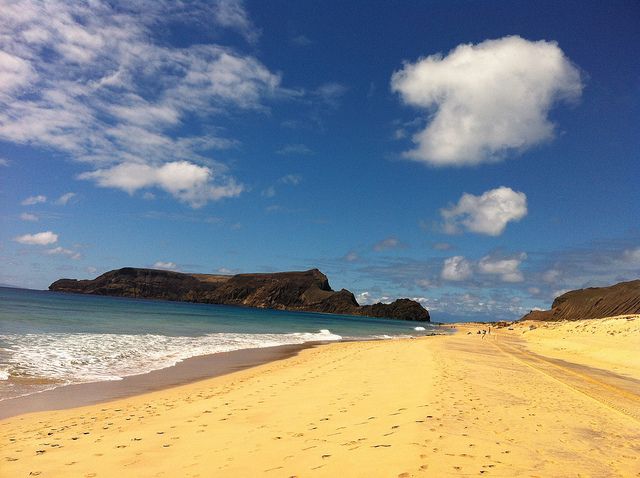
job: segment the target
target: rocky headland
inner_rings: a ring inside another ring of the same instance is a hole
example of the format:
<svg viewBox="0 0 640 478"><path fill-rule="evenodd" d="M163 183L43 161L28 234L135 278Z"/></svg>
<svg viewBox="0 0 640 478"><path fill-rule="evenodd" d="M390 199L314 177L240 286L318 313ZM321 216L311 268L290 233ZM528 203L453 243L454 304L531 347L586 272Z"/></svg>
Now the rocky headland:
<svg viewBox="0 0 640 478"><path fill-rule="evenodd" d="M553 321L591 319L619 316L623 315L640 314L640 280L623 282L607 287L589 288L570 291L557 297L553 302L550 310L534 310L524 316L521 320Z"/></svg>
<svg viewBox="0 0 640 478"><path fill-rule="evenodd" d="M193 274L151 269L123 268L105 273L92 280L60 279L50 285L49 289L53 291L86 294L219 304L286 310L293 310L430 322L429 312L418 303L409 299L399 299L389 304L359 305L352 292L345 289L333 291L326 276L317 269L297 272L259 273L228 275Z"/></svg>

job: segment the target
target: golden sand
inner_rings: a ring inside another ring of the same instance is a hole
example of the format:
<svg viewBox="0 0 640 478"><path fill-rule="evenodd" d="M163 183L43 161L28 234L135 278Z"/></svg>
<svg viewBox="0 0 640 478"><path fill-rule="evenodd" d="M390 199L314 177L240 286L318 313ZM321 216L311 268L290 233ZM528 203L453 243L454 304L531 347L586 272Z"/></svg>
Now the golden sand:
<svg viewBox="0 0 640 478"><path fill-rule="evenodd" d="M556 324L530 331L527 325L495 330L483 338L474 332L484 326L464 326L453 336L371 342L338 343L302 351L298 356L209 380L95 406L19 416L0 422L0 477L255 477L325 476L329 477L498 476L556 477L561 476L640 477L640 413L638 349L612 348L611 353L620 356L600 358L596 342L581 349L578 331L565 342L575 324ZM632 347L638 338L637 320L616 319L591 335L610 335ZM617 367L625 374L619 377L584 365L606 370Z"/></svg>

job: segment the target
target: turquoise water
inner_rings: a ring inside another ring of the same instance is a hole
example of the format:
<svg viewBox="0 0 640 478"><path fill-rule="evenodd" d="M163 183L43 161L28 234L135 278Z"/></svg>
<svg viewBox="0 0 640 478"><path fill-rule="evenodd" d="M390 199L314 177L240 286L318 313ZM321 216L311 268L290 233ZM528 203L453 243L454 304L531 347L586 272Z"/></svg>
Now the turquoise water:
<svg viewBox="0 0 640 478"><path fill-rule="evenodd" d="M0 399L32 393L64 384L116 379L171 366L189 357L239 349L301 343L310 341L418 336L433 333L434 328L428 324L348 316L255 309L228 306L81 295L19 289L0 288Z"/></svg>

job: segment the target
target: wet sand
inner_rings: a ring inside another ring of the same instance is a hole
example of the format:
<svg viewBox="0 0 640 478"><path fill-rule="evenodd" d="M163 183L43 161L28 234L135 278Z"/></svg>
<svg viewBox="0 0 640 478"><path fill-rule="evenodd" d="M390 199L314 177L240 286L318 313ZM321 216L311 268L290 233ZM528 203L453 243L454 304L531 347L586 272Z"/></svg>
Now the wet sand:
<svg viewBox="0 0 640 478"><path fill-rule="evenodd" d="M456 335L370 342L336 343L304 350L292 357L206 380L92 406L16 416L0 422L0 476L156 477L245 476L303 477L308 476L380 477L443 476L611 476L640 477L640 373L630 367L626 375L609 372L606 362L594 367L547 355L540 344L534 352L520 330L495 330L483 339L474 333L479 326L465 324ZM636 339L622 332L620 338Z"/></svg>

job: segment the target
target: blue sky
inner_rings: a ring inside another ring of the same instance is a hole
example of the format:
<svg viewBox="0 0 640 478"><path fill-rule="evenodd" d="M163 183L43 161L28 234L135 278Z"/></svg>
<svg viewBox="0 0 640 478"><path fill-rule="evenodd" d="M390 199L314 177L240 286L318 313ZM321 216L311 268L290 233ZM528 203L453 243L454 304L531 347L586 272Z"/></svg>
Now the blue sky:
<svg viewBox="0 0 640 478"><path fill-rule="evenodd" d="M556 294L571 289L640 277L639 133L640 117L640 7L637 2L272 2L223 0L216 2L6 2L0 24L0 283L40 289L59 277L86 278L122 266L155 267L183 271L225 273L321 268L335 289L348 288L364 303L410 296L422 302L437 320L451 317L516 318L534 307L547 307Z"/></svg>

